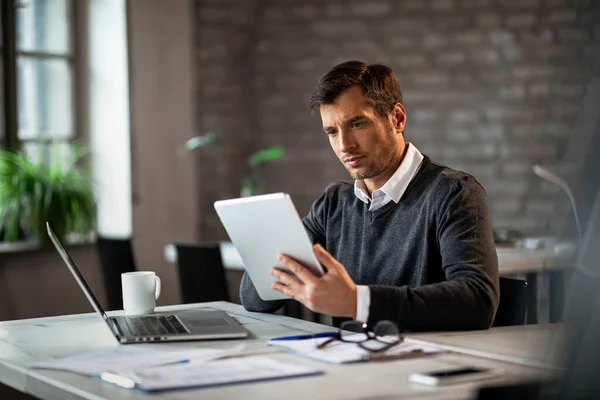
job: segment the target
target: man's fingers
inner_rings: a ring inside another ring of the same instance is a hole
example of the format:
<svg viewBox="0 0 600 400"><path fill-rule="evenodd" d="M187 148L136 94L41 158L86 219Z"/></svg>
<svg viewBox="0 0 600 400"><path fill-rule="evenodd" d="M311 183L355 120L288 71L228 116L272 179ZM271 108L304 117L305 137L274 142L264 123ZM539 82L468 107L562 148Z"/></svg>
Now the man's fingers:
<svg viewBox="0 0 600 400"><path fill-rule="evenodd" d="M279 282L276 282L272 284L272 289L287 295L293 299L295 295L292 289L291 288Z"/></svg>
<svg viewBox="0 0 600 400"><path fill-rule="evenodd" d="M318 278L310 271L291 257L281 254L278 258L281 263L285 266L295 275L297 279L301 281L302 283L307 284L316 282Z"/></svg>
<svg viewBox="0 0 600 400"><path fill-rule="evenodd" d="M328 271L334 270L337 271L340 269L340 265L338 261L326 250L319 244L314 244L313 248L315 255L320 263L327 268Z"/></svg>
<svg viewBox="0 0 600 400"><path fill-rule="evenodd" d="M278 268L271 268L270 273L273 276L279 280L279 281L287 286L294 286L302 284L302 282L300 281L293 275L289 272Z"/></svg>

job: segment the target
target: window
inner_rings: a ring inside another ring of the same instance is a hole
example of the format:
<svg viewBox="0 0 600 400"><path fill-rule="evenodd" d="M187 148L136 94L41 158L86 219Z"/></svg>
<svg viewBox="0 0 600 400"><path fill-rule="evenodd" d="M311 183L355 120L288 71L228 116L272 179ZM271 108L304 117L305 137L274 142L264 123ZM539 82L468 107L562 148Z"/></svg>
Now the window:
<svg viewBox="0 0 600 400"><path fill-rule="evenodd" d="M51 140L64 141L65 148L75 135L74 88L74 58L72 8L72 0L8 0L10 7L3 5L2 21L9 29L3 29L3 41L2 52L6 59L3 64L8 73L3 80L5 85L12 85L14 96L10 95L11 91L7 90L4 96L5 105L3 109L6 116L4 140L7 147L21 148L31 155L38 155L41 148L50 149L43 144ZM11 118L17 121L15 125L10 123Z"/></svg>

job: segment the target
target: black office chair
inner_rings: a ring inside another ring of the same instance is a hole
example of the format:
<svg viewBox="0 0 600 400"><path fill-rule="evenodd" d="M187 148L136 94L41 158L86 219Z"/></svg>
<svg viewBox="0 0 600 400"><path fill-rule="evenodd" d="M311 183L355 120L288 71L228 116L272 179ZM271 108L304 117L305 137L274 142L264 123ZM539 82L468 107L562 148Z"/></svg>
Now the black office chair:
<svg viewBox="0 0 600 400"><path fill-rule="evenodd" d="M295 318L302 319L302 304L297 301L290 299L285 301L283 312L284 315Z"/></svg>
<svg viewBox="0 0 600 400"><path fill-rule="evenodd" d="M114 239L102 237L98 237L96 245L104 280L108 303L107 309L112 310L123 310L121 273L132 272L136 270L134 260L131 239Z"/></svg>
<svg viewBox="0 0 600 400"><path fill-rule="evenodd" d="M527 282L523 280L503 277L500 277L500 300L496 315L492 327L524 325L525 321L527 290Z"/></svg>
<svg viewBox="0 0 600 400"><path fill-rule="evenodd" d="M183 304L216 301L230 301L226 277L221 255L219 243L192 244L179 244L175 244L177 255L180 286Z"/></svg>

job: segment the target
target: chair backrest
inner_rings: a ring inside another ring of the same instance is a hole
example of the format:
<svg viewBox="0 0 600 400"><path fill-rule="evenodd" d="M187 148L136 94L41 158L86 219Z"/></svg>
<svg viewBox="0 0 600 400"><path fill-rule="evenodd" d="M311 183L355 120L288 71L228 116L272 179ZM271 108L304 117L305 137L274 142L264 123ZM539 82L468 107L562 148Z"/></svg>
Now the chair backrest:
<svg viewBox="0 0 600 400"><path fill-rule="evenodd" d="M506 326L523 325L525 322L527 290L527 282L523 280L503 277L500 277L500 300L495 319L492 325L494 327Z"/></svg>
<svg viewBox="0 0 600 400"><path fill-rule="evenodd" d="M131 272L136 271L133 253L131 239L118 239L98 237L96 245L102 271L107 295L108 303L105 308L108 310L123 310L121 274L127 272Z"/></svg>
<svg viewBox="0 0 600 400"><path fill-rule="evenodd" d="M218 243L197 244L176 244L178 269L180 286L182 298L182 303L194 303L214 301L229 301L230 299L224 266L222 261L220 247Z"/></svg>

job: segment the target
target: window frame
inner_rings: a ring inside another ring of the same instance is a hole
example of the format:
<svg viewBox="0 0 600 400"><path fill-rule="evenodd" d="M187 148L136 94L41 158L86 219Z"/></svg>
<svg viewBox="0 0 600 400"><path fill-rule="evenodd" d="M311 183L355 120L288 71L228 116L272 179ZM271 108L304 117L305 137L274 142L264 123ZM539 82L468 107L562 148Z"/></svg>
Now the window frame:
<svg viewBox="0 0 600 400"><path fill-rule="evenodd" d="M3 123L4 133L0 138L0 148L12 151L20 151L25 143L45 143L52 138L47 137L37 138L19 138L19 133L17 79L17 61L19 56L24 56L39 60L58 59L65 60L70 67L71 79L71 102L72 134L67 137L59 137L54 140L68 143L82 137L81 126L80 106L82 98L80 91L82 81L80 75L80 55L82 51L82 43L85 38L78 37L77 32L82 31L81 27L82 3L86 1L67 0L68 35L69 47L68 54L59 54L43 51L17 50L17 22L16 13L18 6L18 0L0 0L0 6L1 42L0 47L2 54L2 69Z"/></svg>

